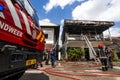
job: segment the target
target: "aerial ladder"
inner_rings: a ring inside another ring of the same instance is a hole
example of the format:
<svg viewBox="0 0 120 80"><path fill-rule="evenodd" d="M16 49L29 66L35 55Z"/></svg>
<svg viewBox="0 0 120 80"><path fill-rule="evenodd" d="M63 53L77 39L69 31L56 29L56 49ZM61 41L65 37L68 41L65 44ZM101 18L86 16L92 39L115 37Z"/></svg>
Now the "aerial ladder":
<svg viewBox="0 0 120 80"><path fill-rule="evenodd" d="M93 47L91 43L86 35L82 35L82 36L86 43L88 47L91 52L90 54L92 54L94 59L97 64L101 64L101 62L99 58L97 56L96 52Z"/></svg>

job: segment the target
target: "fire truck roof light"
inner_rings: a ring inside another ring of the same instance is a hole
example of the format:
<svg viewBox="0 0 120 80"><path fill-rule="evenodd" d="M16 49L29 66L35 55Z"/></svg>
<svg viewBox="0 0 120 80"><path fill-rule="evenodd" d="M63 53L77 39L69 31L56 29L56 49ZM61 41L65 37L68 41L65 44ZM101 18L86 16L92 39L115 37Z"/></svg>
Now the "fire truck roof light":
<svg viewBox="0 0 120 80"><path fill-rule="evenodd" d="M0 12L4 10L4 6L0 5Z"/></svg>

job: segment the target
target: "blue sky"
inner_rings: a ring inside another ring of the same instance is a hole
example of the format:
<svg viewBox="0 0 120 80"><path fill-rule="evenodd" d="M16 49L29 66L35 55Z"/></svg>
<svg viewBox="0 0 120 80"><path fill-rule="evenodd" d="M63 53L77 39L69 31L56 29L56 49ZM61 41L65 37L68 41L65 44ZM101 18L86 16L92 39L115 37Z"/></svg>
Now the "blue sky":
<svg viewBox="0 0 120 80"><path fill-rule="evenodd" d="M120 38L120 8L119 10L120 6L120 0L30 0L31 3L37 12L39 16L40 20L48 21L49 22L53 22L51 23L62 25L62 24L63 20L66 19L83 20L95 20L110 21L114 21L115 23L115 27L114 25L111 29L110 27L111 35L114 37L119 36ZM107 34L107 32L104 32L104 34ZM61 30L62 28L62 27L61 25Z"/></svg>
<svg viewBox="0 0 120 80"><path fill-rule="evenodd" d="M44 7L49 3L49 0L34 0L36 1L30 0L34 8L36 9L39 16L40 20L44 20L45 19L46 20L47 19L51 22L57 24L61 24L61 20L66 19L72 19L72 13L69 12L72 12L72 8L76 6L78 4L80 3L78 3L74 4L70 6L71 5L66 5L66 8L65 6L63 10L60 6L52 7L54 8L49 11L46 11Z"/></svg>

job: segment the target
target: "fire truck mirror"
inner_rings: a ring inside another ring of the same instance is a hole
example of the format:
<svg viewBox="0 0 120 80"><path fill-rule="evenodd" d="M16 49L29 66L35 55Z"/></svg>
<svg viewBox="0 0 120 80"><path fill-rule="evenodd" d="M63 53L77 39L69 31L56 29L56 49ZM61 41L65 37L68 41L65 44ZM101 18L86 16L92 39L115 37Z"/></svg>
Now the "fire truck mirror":
<svg viewBox="0 0 120 80"><path fill-rule="evenodd" d="M4 8L1 4L0 7L0 12L4 11Z"/></svg>

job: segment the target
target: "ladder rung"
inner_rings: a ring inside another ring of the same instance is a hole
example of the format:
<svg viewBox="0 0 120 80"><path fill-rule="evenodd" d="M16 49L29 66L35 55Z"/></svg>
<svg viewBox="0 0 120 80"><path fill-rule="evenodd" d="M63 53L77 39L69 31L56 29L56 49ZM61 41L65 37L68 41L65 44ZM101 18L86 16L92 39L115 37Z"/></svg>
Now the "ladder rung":
<svg viewBox="0 0 120 80"><path fill-rule="evenodd" d="M95 62L97 62L101 63L100 59L98 58L96 58L96 53L91 43L86 35L82 35L85 40L86 43L89 49L91 49L92 53L94 57Z"/></svg>

